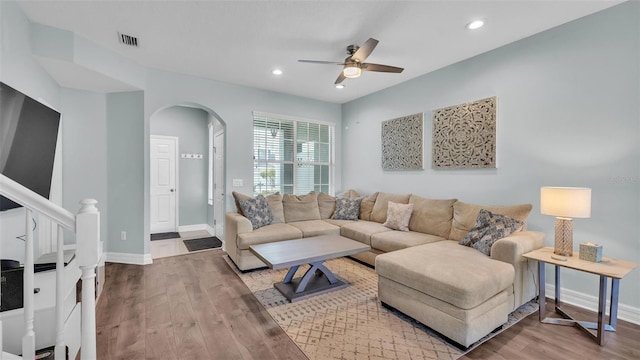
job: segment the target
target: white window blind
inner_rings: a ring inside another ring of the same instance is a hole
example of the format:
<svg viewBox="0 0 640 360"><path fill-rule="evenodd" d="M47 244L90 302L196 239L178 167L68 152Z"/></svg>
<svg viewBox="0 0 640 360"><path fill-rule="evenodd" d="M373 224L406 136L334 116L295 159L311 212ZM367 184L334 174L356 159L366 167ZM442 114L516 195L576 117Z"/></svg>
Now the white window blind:
<svg viewBox="0 0 640 360"><path fill-rule="evenodd" d="M277 115L253 112L254 156L254 194L269 194L277 192L295 194L305 194L311 191L333 193L333 140L334 126L331 124Z"/></svg>

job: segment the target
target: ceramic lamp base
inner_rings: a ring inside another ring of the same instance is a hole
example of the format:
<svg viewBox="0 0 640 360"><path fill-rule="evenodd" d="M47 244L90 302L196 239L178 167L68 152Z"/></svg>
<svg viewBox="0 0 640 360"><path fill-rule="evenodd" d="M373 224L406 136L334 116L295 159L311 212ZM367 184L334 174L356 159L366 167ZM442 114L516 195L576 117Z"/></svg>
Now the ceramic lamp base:
<svg viewBox="0 0 640 360"><path fill-rule="evenodd" d="M556 217L555 224L555 241L554 254L565 256L573 256L573 220L570 218Z"/></svg>

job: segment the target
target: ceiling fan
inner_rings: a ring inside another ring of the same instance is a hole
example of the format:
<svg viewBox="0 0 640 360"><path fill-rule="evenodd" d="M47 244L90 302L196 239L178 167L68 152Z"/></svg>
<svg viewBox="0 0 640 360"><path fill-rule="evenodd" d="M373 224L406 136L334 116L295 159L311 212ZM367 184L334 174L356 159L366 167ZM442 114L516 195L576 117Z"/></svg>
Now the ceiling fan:
<svg viewBox="0 0 640 360"><path fill-rule="evenodd" d="M362 70L378 72L400 73L404 70L403 68L386 65L367 63L364 62L378 44L378 40L371 38L369 38L361 47L357 45L350 45L346 48L348 55L343 62L311 60L298 60L299 62L310 63L325 64L342 65L343 69L334 84L339 84L347 78L356 78L360 76Z"/></svg>

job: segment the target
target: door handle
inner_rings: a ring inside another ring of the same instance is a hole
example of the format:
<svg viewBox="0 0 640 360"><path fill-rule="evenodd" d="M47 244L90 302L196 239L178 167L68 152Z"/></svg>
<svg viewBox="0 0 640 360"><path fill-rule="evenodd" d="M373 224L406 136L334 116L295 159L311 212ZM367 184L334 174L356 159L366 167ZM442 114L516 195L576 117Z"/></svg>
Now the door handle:
<svg viewBox="0 0 640 360"><path fill-rule="evenodd" d="M170 192L174 192L174 189L170 189Z"/></svg>

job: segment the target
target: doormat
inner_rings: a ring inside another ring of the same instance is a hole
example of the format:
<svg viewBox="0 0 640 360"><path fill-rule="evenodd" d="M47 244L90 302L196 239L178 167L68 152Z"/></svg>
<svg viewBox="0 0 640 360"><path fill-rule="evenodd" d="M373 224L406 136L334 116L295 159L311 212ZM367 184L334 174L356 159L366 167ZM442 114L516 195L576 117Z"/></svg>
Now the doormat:
<svg viewBox="0 0 640 360"><path fill-rule="evenodd" d="M457 359L489 339L537 310L537 303L532 301L523 305L508 316L508 321L501 330L489 334L463 351L435 331L396 310L382 306L377 297L377 276L374 269L346 258L333 259L325 262L326 266L344 280L348 281L351 285L343 289L291 303L272 286L274 282L282 281L288 269L273 270L267 269L241 273L226 255L227 263L246 285L278 324L305 354L310 360L359 359ZM307 270L307 266L301 266L296 276L300 276Z"/></svg>
<svg viewBox="0 0 640 360"><path fill-rule="evenodd" d="M151 241L157 240L161 240L170 239L180 238L180 234L177 232L168 232L164 233L161 233L151 234Z"/></svg>
<svg viewBox="0 0 640 360"><path fill-rule="evenodd" d="M222 242L216 237L206 237L208 238L191 239L183 240L185 245L190 252L195 251L216 248L222 247Z"/></svg>

